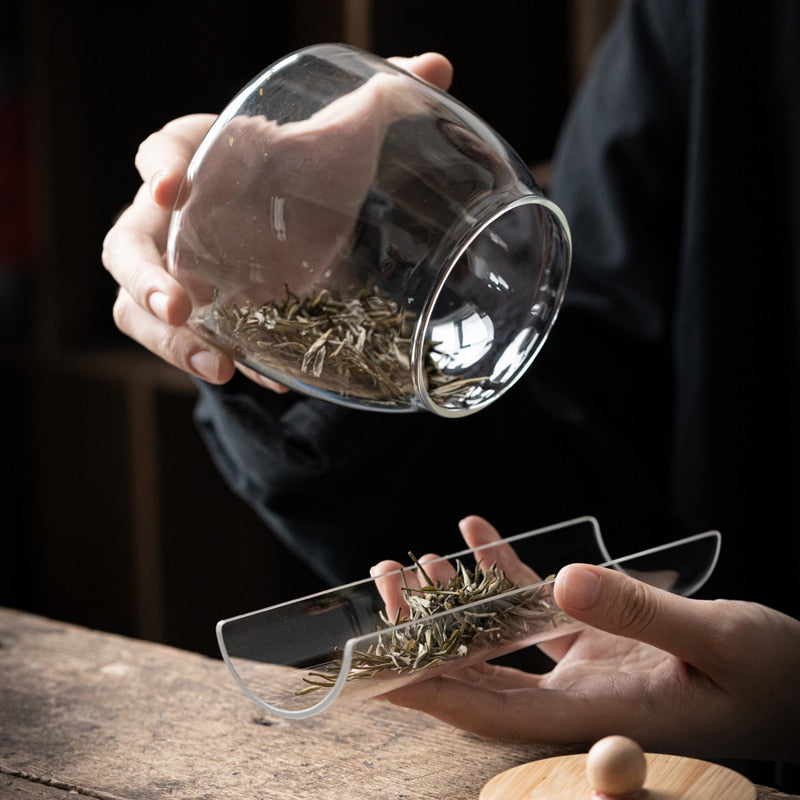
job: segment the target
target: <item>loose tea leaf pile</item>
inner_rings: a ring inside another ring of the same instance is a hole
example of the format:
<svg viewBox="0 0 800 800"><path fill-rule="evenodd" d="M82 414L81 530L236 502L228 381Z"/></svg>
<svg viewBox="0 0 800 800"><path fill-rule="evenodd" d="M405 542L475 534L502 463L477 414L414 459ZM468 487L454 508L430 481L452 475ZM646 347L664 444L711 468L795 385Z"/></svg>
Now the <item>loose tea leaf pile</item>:
<svg viewBox="0 0 800 800"><path fill-rule="evenodd" d="M288 291L284 302L242 307L215 302L204 326L224 341L235 343L241 357L262 362L301 381L313 376L318 386L344 396L362 397L392 404L405 404L414 393L410 372L411 340L415 317L400 310L393 299L373 288L349 297L341 297L325 288L313 297L300 298ZM441 373L431 356L435 346L430 344L425 354L425 370L429 392L436 402L468 402L470 391L487 378L461 379Z"/></svg>
<svg viewBox="0 0 800 800"><path fill-rule="evenodd" d="M354 651L347 680L369 678L385 670L401 673L425 669L464 657L477 649L497 647L525 636L550 629L569 619L553 602L551 584L547 582L506 597L499 596L518 588L496 565L483 570L478 563L472 571L456 560L456 573L447 584L431 581L419 564L418 568L429 584L420 588L402 587L409 610L408 618L390 621L382 611L381 618L387 628L366 651ZM341 671L343 661L336 659L324 672L309 672L302 678L307 685L294 693L298 695L333 686ZM477 601L491 601L473 608L459 609ZM445 611L453 613L434 619L429 617Z"/></svg>

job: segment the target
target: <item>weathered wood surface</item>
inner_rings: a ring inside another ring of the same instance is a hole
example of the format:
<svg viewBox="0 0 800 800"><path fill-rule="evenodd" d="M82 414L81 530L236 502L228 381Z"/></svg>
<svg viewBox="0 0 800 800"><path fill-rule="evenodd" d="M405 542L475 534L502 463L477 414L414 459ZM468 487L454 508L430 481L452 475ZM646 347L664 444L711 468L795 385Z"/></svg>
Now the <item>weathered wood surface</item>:
<svg viewBox="0 0 800 800"><path fill-rule="evenodd" d="M315 718L295 721L267 718L241 693L221 661L159 645L98 632L12 610L0 608L0 798L59 800L77 795L107 800L149 800L157 798L232 800L334 800L417 800L475 800L484 784L494 775L520 763L569 752L562 749L486 742L415 713L375 700L333 707ZM788 796L759 788L759 800L775 800Z"/></svg>

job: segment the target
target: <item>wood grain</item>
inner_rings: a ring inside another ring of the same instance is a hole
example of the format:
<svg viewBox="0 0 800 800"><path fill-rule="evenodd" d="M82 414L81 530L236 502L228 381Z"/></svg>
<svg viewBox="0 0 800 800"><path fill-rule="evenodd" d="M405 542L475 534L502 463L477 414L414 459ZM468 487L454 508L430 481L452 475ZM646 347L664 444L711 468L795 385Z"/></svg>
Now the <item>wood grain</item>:
<svg viewBox="0 0 800 800"><path fill-rule="evenodd" d="M60 800L82 796L105 800L208 799L219 800L362 800L369 797L384 800L474 800L492 776L533 760L579 753L578 749L518 745L481 740L419 714L378 700L340 704L309 720L285 720L266 716L240 692L222 661L169 647L99 632L0 607L0 798ZM787 796L761 789L758 800L776 800Z"/></svg>
<svg viewBox="0 0 800 800"><path fill-rule="evenodd" d="M757 800L756 788L748 779L730 769L701 760L668 755L647 753L646 800L708 800L713 797L728 800ZM545 759L511 768L488 781L479 795L479 800L577 800L590 798L591 789L586 778L586 754L577 754Z"/></svg>
<svg viewBox="0 0 800 800"><path fill-rule="evenodd" d="M229 800L319 800L439 798L473 798L492 774L535 758L563 753L564 749L485 742L416 713L377 700L341 705L308 720L285 720L266 716L242 694L221 661L160 645L92 631L9 610L0 610L0 777L10 776L99 798L165 798Z"/></svg>

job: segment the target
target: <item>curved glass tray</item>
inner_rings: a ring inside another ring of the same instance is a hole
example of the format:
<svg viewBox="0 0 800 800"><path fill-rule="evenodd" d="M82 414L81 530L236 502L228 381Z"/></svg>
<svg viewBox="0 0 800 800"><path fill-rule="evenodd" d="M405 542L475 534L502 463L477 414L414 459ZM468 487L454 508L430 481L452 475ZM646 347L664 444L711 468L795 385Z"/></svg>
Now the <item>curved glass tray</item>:
<svg viewBox="0 0 800 800"><path fill-rule="evenodd" d="M375 579L371 578L217 622L216 631L222 657L244 693L267 711L282 717L303 718L320 713L338 699L366 698L476 662L490 659L578 630L581 626L557 608L552 599L553 577L560 567L573 562L591 563L623 571L641 580L688 597L704 584L716 565L721 542L720 532L710 531L617 558L610 557L595 518L587 516L506 538L474 550L465 550L437 559L455 566L467 585L473 575L479 583L496 561L502 562L501 548L511 545L519 558L547 579L495 593L483 585L481 591L464 594L474 599L464 604L456 592L450 608L394 624L386 617L386 602L380 590L392 578L400 585L413 585L413 565ZM424 562L424 571L434 573L437 562ZM429 590L412 590L418 596Z"/></svg>

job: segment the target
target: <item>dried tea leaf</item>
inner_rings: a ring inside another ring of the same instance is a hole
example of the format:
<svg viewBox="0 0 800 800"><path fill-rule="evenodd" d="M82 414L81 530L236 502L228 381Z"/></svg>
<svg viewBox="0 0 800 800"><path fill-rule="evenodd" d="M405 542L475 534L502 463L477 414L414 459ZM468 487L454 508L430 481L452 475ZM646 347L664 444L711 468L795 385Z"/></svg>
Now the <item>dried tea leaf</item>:
<svg viewBox="0 0 800 800"><path fill-rule="evenodd" d="M402 587L410 613L406 619L398 617L391 623L382 611L379 616L388 627L377 627L378 632L385 630L368 650L354 652L347 680L370 678L385 670L401 673L426 669L463 657L477 649L500 646L524 636L553 628L568 618L556 605L552 597L552 589L548 581L507 597L499 597L518 588L496 564L485 570L478 563L472 572L460 561L456 561L456 574L445 584L432 582L420 563L414 559L416 566L429 585L421 588ZM343 663L338 658L323 672L308 673L303 679L307 686L294 693L300 695L322 688L330 688L338 679ZM478 601L492 601L495 597L500 599L485 606L435 619L430 618L444 611L454 611Z"/></svg>
<svg viewBox="0 0 800 800"><path fill-rule="evenodd" d="M410 372L412 336L416 317L401 310L391 297L374 288L349 297L342 297L326 289L311 297L300 298L288 291L282 303L267 303L258 307L216 303L204 325L225 342L233 342L251 361L262 362L283 373L301 381L313 378L318 387L346 397L362 398L389 405L405 405L414 393ZM435 364L435 346L429 345L425 353L425 371L429 394L439 404L468 406L471 392L481 391L488 378L484 376L466 379L444 374Z"/></svg>

